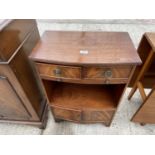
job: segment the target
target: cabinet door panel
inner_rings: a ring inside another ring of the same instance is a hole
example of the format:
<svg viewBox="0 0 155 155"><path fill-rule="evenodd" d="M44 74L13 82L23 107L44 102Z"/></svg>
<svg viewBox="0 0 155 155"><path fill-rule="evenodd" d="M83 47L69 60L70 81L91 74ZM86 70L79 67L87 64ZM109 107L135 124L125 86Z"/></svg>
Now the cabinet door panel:
<svg viewBox="0 0 155 155"><path fill-rule="evenodd" d="M24 105L20 99L17 93L16 93L8 79L5 77L0 76L0 119L7 119L12 120L10 119L19 120L26 120L30 119L31 116L30 115L24 106Z"/></svg>

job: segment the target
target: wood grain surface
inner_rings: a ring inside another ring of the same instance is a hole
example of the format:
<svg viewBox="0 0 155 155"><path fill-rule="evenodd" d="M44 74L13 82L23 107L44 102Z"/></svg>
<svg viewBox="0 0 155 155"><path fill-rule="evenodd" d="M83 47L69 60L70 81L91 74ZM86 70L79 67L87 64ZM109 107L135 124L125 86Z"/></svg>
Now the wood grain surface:
<svg viewBox="0 0 155 155"><path fill-rule="evenodd" d="M51 93L50 100L50 105L54 114L55 118L83 123L93 123L102 122L106 124L107 125L109 125L117 107L118 101L117 99L112 96L117 95L118 99L122 95L124 88L125 85L119 86L121 85L113 85L109 86L101 85L94 85L72 84L58 82ZM119 89L116 88L119 87Z"/></svg>
<svg viewBox="0 0 155 155"><path fill-rule="evenodd" d="M4 28L0 32L0 63L2 62L6 62L13 58L14 55L18 52L18 48L22 48L19 46L22 46L23 42L25 42L26 38L30 33L35 26L36 28L36 24L35 20L26 20L22 19L24 20L14 20L10 23Z"/></svg>
<svg viewBox="0 0 155 155"><path fill-rule="evenodd" d="M40 127L40 128L44 128L46 123L47 105L46 101L45 94L42 89L40 80L38 75L31 60L29 60L28 56L40 38L35 19L22 19L20 20L12 20L11 22L4 25L0 32L0 77L2 77L0 80L0 122L12 122L26 124L36 125ZM6 80L3 79L4 76Z"/></svg>
<svg viewBox="0 0 155 155"><path fill-rule="evenodd" d="M102 122L108 126L110 125L123 93L126 87L135 66L141 63L141 61L127 32L88 32L66 31L46 31L41 39L33 50L30 57L35 63L46 90L50 105L56 122L62 120L67 120L82 123L93 123Z"/></svg>
<svg viewBox="0 0 155 155"><path fill-rule="evenodd" d="M55 89L51 97L51 104L58 105L58 106L67 107L70 109L93 109L115 109L117 105L117 104L114 99L113 96L114 95L111 90L114 89L111 87L115 87L115 85L110 87L111 86L97 85L91 85L75 84L63 83L59 82L55 88Z"/></svg>
<svg viewBox="0 0 155 155"><path fill-rule="evenodd" d="M80 79L81 77L81 68L79 67L68 66L56 65L50 64L40 63L36 63L36 65L38 69L40 75L43 76L52 77L64 79ZM57 75L55 72L58 69L60 72L61 73Z"/></svg>
<svg viewBox="0 0 155 155"><path fill-rule="evenodd" d="M33 60L42 62L46 62L58 64L71 64L82 65L89 64L93 65L96 64L101 65L99 64L105 65L112 64L116 65L121 64L138 64L141 62L130 38L128 33L126 32L87 32L67 31L46 31L37 45L34 49L30 56ZM84 51L85 54L81 54L80 51Z"/></svg>

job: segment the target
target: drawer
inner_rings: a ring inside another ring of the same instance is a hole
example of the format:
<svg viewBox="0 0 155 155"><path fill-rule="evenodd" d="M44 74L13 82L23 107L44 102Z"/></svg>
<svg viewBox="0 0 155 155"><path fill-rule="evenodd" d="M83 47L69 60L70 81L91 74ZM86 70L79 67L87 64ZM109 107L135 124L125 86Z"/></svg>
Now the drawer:
<svg viewBox="0 0 155 155"><path fill-rule="evenodd" d="M53 78L66 79L80 79L81 77L81 68L79 67L66 66L58 65L48 64L40 63L36 63L36 65L40 75L44 77L51 78L49 77Z"/></svg>
<svg viewBox="0 0 155 155"><path fill-rule="evenodd" d="M52 106L52 110L54 114L55 117L58 118L66 120L80 122L81 120L81 112L82 111L78 110L73 109L75 110L60 107L56 106Z"/></svg>
<svg viewBox="0 0 155 155"><path fill-rule="evenodd" d="M132 69L132 67L130 66L113 66L109 67L85 67L84 70L84 78L87 79L114 79L112 78L119 79L128 79L130 75L130 73Z"/></svg>
<svg viewBox="0 0 155 155"><path fill-rule="evenodd" d="M83 113L82 118L83 121L86 122L103 122L109 124L112 119L112 118L114 114L115 110L110 110L108 111L104 110L106 111L100 110L102 111L97 110L99 111L90 110L87 110L82 112Z"/></svg>

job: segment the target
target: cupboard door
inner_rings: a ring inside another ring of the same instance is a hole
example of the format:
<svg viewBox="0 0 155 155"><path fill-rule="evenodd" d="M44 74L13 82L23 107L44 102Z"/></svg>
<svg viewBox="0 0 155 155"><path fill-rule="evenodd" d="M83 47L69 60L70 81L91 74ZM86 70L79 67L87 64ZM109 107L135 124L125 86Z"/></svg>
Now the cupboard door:
<svg viewBox="0 0 155 155"><path fill-rule="evenodd" d="M11 119L18 120L27 120L31 117L18 95L7 78L2 76L0 76L0 119L6 119L13 120Z"/></svg>

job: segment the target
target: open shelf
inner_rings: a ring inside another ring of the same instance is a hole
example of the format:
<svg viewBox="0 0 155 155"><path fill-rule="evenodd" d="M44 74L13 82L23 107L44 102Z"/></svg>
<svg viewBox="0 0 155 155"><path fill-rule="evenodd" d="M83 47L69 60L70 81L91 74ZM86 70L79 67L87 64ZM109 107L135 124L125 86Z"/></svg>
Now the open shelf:
<svg viewBox="0 0 155 155"><path fill-rule="evenodd" d="M67 109L84 110L88 109L91 110L115 110L125 87L125 85L124 84L106 85L99 85L79 84L74 84L58 82L48 81L44 81L44 84L49 98L50 104L51 106L55 106L67 108ZM45 86L50 86L50 88L48 87Z"/></svg>

